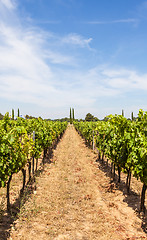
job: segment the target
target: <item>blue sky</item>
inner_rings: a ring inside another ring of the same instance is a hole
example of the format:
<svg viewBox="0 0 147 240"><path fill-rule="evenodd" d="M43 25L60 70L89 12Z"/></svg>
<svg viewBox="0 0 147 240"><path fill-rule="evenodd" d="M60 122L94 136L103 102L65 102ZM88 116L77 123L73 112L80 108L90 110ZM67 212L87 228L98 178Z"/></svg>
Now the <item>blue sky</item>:
<svg viewBox="0 0 147 240"><path fill-rule="evenodd" d="M139 109L147 110L147 19L147 1L136 0L48 0L0 0L0 104L1 107L0 112L4 114L13 108L15 111L19 108L22 115L42 116L44 118L61 118L69 115L69 107L75 108L75 117L82 118L89 112L101 119L110 114L121 114L122 109L124 109L126 117L130 117L132 110L136 116Z"/></svg>

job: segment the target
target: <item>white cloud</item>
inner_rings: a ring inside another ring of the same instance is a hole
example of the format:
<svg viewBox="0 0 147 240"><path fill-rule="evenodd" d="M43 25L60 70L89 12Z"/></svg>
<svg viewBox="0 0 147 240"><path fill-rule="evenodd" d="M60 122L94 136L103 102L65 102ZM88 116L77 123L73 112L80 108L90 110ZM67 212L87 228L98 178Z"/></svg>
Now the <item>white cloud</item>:
<svg viewBox="0 0 147 240"><path fill-rule="evenodd" d="M92 40L92 38L85 39L81 36L77 34L73 33L68 35L62 39L62 42L68 44L79 45L81 47L89 47L89 45Z"/></svg>
<svg viewBox="0 0 147 240"><path fill-rule="evenodd" d="M0 68L2 72L5 71L8 73L13 74L18 74L27 78L27 77L31 76L32 78L37 80L40 77L38 73L42 70L42 77L44 78L51 75L51 73L50 69L47 64L43 61L43 57L37 52L37 44L35 44L34 39L35 36L33 34L31 40L26 39L27 32L22 32L21 30L13 28L13 29L8 27L4 25L2 26L1 24L0 47L1 54L0 57Z"/></svg>
<svg viewBox="0 0 147 240"><path fill-rule="evenodd" d="M0 85L1 97L11 101L11 100L33 104L43 107L53 107L65 106L74 104L80 107L91 106L101 97L113 97L125 94L125 92L132 91L135 89L147 89L147 76L138 74L137 72L121 68L114 68L106 66L101 66L85 70L80 70L62 69L56 65L56 64L68 64L72 65L75 60L72 56L63 55L59 52L51 49L44 49L44 43L46 45L46 37L43 32L38 34L38 31L22 28L18 28L1 24L0 33ZM88 44L91 40L85 39L76 35L75 39L68 35L66 39L71 40L74 42L82 47ZM47 62L46 58L49 59L52 64L55 64L53 67ZM52 34L52 41L54 41L54 37ZM63 44L67 44L65 40Z"/></svg>
<svg viewBox="0 0 147 240"><path fill-rule="evenodd" d="M138 19L130 18L126 19L119 19L107 21L89 21L84 23L91 24L99 25L104 24L109 24L124 23L138 23Z"/></svg>
<svg viewBox="0 0 147 240"><path fill-rule="evenodd" d="M39 34L37 29L27 29L19 25L13 25L13 22L5 24L5 22L1 20L0 27L0 84L1 98L7 99L7 101L15 101L25 103L35 104L42 107L52 107L53 103L55 107L64 106L66 103L70 104L74 101L76 105L80 102L81 106L86 103L91 102L91 99L87 98L87 100L81 96L81 92L78 92L77 89L71 92L71 85L68 83L67 85L67 76L63 71L62 75L58 71L58 67L56 64L60 64L73 65L75 61L74 56L68 56L52 49L48 47L46 38L51 38L54 43L54 35L45 34L41 30ZM89 41L77 36L76 41L74 38L73 40L82 47L90 42ZM68 75L68 80L71 79L71 74L69 70ZM49 63L55 64L54 67ZM55 39L59 41L59 37ZM64 42L65 46L68 43ZM72 78L72 81L76 80Z"/></svg>
<svg viewBox="0 0 147 240"><path fill-rule="evenodd" d="M59 21L55 20L37 20L39 21L35 21L35 23L40 24L59 24L62 22L58 20ZM28 18L28 20L29 20L29 19ZM30 20L31 20L31 19L30 18Z"/></svg>
<svg viewBox="0 0 147 240"><path fill-rule="evenodd" d="M104 76L108 79L108 83L111 87L121 89L124 91L130 91L134 89L147 90L147 74L140 74L135 71L121 68L117 68L119 69L104 69L102 72Z"/></svg>
<svg viewBox="0 0 147 240"><path fill-rule="evenodd" d="M76 61L73 56L68 56L61 54L61 53L50 50L47 50L44 54L44 56L45 58L50 60L52 62L50 63L59 64L64 64L71 65L75 65L75 61Z"/></svg>
<svg viewBox="0 0 147 240"><path fill-rule="evenodd" d="M147 74L143 75L129 69L106 66L88 67L80 70L77 66L78 59L74 55L73 51L66 51L67 54L63 53L67 46L70 46L70 50L75 46L78 46L78 49L83 48L90 49L90 45L92 38L86 38L80 35L71 33L64 37L48 32L43 31L34 27L28 28L22 26L13 7L14 6L14 2L8 0L4 3L8 6L5 10L5 18L0 13L0 85L1 99L5 99L11 103L11 101L15 101L19 103L28 103L31 110L33 111L33 106L36 105L41 110L43 108L55 108L77 106L82 109L94 108L94 104L100 99L105 98L111 98L123 95L127 92L135 91L133 89L147 90ZM9 9L11 9L15 18L9 18ZM1 5L4 1L0 0Z"/></svg>
<svg viewBox="0 0 147 240"><path fill-rule="evenodd" d="M16 6L16 2L13 0L14 1L10 0L0 0L0 4L1 4L10 10L15 8Z"/></svg>

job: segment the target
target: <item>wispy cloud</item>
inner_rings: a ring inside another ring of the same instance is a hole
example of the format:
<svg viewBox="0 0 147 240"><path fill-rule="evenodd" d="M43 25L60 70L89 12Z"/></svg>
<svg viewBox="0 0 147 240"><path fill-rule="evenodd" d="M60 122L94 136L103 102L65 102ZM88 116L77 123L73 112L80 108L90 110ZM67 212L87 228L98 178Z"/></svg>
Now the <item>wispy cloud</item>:
<svg viewBox="0 0 147 240"><path fill-rule="evenodd" d="M15 8L13 8L14 1L4 1L0 0L0 4L6 4L5 10L0 7L0 85L1 99L5 99L8 101L16 101L19 103L28 103L32 111L34 104L42 109L45 108L55 109L62 107L77 106L82 109L93 108L98 100L107 98L111 99L120 96L125 96L126 93L135 91L136 90L147 91L147 74L141 74L135 71L124 68L104 65L103 66L76 68L78 60L74 54L75 46L78 47L78 52L80 56L80 48L89 51L92 43L92 38L83 36L75 33L71 33L63 36L53 33L44 31L31 25L27 28L21 24ZM119 20L113 21L113 23L135 21L130 19L126 20ZM9 18L10 14L8 9L12 10L14 18ZM5 18L3 18L3 11L5 11ZM52 117L54 117L55 112L52 112ZM67 48L67 51L63 51Z"/></svg>
<svg viewBox="0 0 147 240"><path fill-rule="evenodd" d="M76 59L75 60L73 56L66 56L64 53L64 55L58 52L51 50L47 49L49 50L44 51L44 55L45 59L49 59L51 63L56 64L62 64L71 65L75 65Z"/></svg>
<svg viewBox="0 0 147 240"><path fill-rule="evenodd" d="M84 23L89 24L93 24L97 25L106 24L110 24L125 23L138 23L139 20L137 19L131 18L127 18L129 19L121 19L106 21L89 21Z"/></svg>
<svg viewBox="0 0 147 240"><path fill-rule="evenodd" d="M62 22L59 20L40 20L42 19L38 20L34 20L30 18L28 18L28 22L29 21L32 23L42 25L49 25L54 24L52 25L56 24L54 25L59 24Z"/></svg>
<svg viewBox="0 0 147 240"><path fill-rule="evenodd" d="M140 19L146 20L147 18L147 1L142 1L144 2L140 2L136 10L136 14L138 15Z"/></svg>
<svg viewBox="0 0 147 240"><path fill-rule="evenodd" d="M66 36L67 37L62 38L62 42L67 44L71 44L76 45L82 47L89 47L89 45L92 40L92 38L90 38L86 39L79 35L75 33L72 33Z"/></svg>
<svg viewBox="0 0 147 240"><path fill-rule="evenodd" d="M59 64L66 64L66 66L73 65L75 60L73 55L67 55L62 53L62 50L55 49L58 43L71 46L76 45L82 48L84 47L88 47L91 39L87 39L77 34L72 34L62 37L57 36L51 33L45 32L40 29L32 27L27 28L20 24L16 24L18 18L14 8L13 12L15 19L9 19L9 11L8 13L5 8L5 16L8 20L6 23L0 14L0 84L1 98L7 99L9 101L18 101L18 102L34 104L41 106L51 107L54 102L54 106L63 106L69 102L70 97L76 94L76 98L75 102L80 102L84 104L84 98L82 102L81 93L75 89L72 93L70 84L67 81L67 75L70 82L71 74L70 70L66 70L68 74L59 71ZM73 77L71 81L76 81ZM88 98L86 102L91 101ZM13 2L9 1L9 5ZM1 13L4 9L0 9Z"/></svg>
<svg viewBox="0 0 147 240"><path fill-rule="evenodd" d="M15 8L16 7L16 3L15 0L0 0L0 4L2 7L2 5L6 7L6 8L10 10Z"/></svg>
<svg viewBox="0 0 147 240"><path fill-rule="evenodd" d="M107 68L103 70L102 69L102 74L107 81L108 86L110 86L115 89L119 89L123 92L121 93L129 92L134 91L132 90L138 89L146 91L147 89L147 74L140 74L135 71L126 69L124 68L119 68L117 69L113 68L111 69Z"/></svg>

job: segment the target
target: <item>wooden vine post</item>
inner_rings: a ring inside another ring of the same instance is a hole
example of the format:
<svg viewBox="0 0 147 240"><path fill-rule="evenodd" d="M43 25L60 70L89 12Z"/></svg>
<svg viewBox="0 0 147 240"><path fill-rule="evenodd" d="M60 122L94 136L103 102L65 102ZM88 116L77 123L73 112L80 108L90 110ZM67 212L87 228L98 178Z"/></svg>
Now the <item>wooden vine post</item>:
<svg viewBox="0 0 147 240"><path fill-rule="evenodd" d="M94 129L93 131L93 152L94 150Z"/></svg>
<svg viewBox="0 0 147 240"><path fill-rule="evenodd" d="M23 192L25 187L26 179L26 171L23 167L22 171L23 177L23 186L21 190L21 192Z"/></svg>
<svg viewBox="0 0 147 240"><path fill-rule="evenodd" d="M32 163L32 173L34 176L34 156L33 154ZM34 147L35 145L35 131L33 131L33 137Z"/></svg>
<svg viewBox="0 0 147 240"><path fill-rule="evenodd" d="M142 188L141 197L140 211L140 212L144 212L144 214L146 209L145 206L145 195L147 187L147 185L144 183Z"/></svg>
<svg viewBox="0 0 147 240"><path fill-rule="evenodd" d="M10 183L12 179L12 173L9 177L7 184L7 196L6 194L7 202L7 211L10 212Z"/></svg>

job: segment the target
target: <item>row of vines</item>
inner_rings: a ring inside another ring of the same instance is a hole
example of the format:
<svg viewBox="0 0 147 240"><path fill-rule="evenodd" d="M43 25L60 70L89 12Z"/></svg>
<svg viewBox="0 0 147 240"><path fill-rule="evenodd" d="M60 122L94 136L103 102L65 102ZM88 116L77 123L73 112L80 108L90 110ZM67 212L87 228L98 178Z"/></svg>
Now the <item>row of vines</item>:
<svg viewBox="0 0 147 240"><path fill-rule="evenodd" d="M26 165L28 166L29 176L29 180L31 180L31 172L33 176L37 168L38 159L43 155L42 160L42 165L44 165L45 158L47 153L53 144L61 137L67 126L67 122L58 122L60 121L55 122L43 120L41 118L35 119L26 119L18 118L17 120L13 120L9 118L8 112L4 117L4 119L0 121L0 187L7 187L7 210L10 211L10 202L9 191L11 179L13 174L22 171L23 177L23 185L21 191L22 193L24 189L26 184Z"/></svg>
<svg viewBox="0 0 147 240"><path fill-rule="evenodd" d="M122 171L127 174L126 180L127 190L129 194L131 178L132 175L138 179L140 179L143 184L141 195L141 200L140 211L145 211L145 194L147 186L147 112L140 110L136 119L128 120L124 116L120 115L110 115L107 117L107 121L89 122L74 122L74 126L78 131L85 139L89 144L92 144L94 139L94 146L98 149L99 155L99 159L104 159L104 157L111 161L111 171L113 168L113 173L115 176L115 170L119 171L118 172L118 182L122 181L121 180L121 173Z"/></svg>

